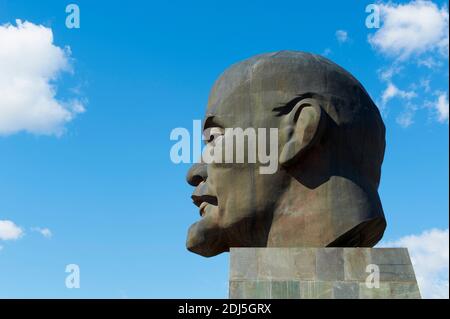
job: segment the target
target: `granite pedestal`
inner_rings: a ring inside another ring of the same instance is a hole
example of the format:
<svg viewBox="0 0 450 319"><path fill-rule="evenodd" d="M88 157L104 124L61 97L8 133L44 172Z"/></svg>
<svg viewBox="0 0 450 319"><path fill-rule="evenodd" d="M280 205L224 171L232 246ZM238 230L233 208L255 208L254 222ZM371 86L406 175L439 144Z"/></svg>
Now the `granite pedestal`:
<svg viewBox="0 0 450 319"><path fill-rule="evenodd" d="M401 299L420 298L420 294L412 264L406 248L230 248L230 268L229 297L235 299L271 298L296 299L392 299Z"/></svg>

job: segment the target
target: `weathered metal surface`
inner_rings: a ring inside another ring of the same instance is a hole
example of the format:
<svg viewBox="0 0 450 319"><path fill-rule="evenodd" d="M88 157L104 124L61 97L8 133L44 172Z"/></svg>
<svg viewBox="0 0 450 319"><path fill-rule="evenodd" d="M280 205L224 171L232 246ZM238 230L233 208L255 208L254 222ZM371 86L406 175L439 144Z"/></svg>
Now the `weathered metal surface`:
<svg viewBox="0 0 450 319"><path fill-rule="evenodd" d="M221 75L214 85L209 98L205 121L206 127L237 128L275 128L279 129L277 158L280 162L275 174L260 174L261 163L220 164L197 164L188 172L187 181L196 188L193 198L195 203L202 208L203 217L188 230L187 249L204 256L213 256L236 247L373 247L381 238L387 225L377 190L379 183L385 147L385 128L378 109L361 84L349 73L334 63L320 56L302 52L283 51L256 56L232 66Z"/></svg>

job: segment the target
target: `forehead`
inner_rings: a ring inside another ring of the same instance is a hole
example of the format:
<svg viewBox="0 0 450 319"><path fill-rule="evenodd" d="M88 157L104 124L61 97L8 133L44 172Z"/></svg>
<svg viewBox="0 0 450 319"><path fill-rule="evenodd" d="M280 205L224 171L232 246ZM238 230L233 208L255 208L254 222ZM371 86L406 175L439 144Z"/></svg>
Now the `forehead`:
<svg viewBox="0 0 450 319"><path fill-rule="evenodd" d="M270 124L276 120L274 109L283 105L295 98L299 93L303 92L302 77L292 72L275 72L260 67L258 71L254 69L252 74L248 74L244 72L237 71L225 73L215 84L211 92L208 102L205 118L213 117L218 121L222 121L223 125L234 126L248 126L263 122Z"/></svg>
<svg viewBox="0 0 450 319"><path fill-rule="evenodd" d="M230 104L245 104L252 103L258 106L263 102L262 99L271 99L267 102L286 102L285 100L307 91L314 92L323 91L327 82L327 64L315 57L309 54L299 53L278 53L274 54L267 54L254 57L236 64L227 69L218 79L215 83L211 91L208 102L208 112L212 114L221 112L223 108L230 108ZM279 101L276 99L283 99Z"/></svg>
<svg viewBox="0 0 450 319"><path fill-rule="evenodd" d="M274 53L256 56L233 65L222 74L215 83L209 96L206 117L213 116L223 120L228 125L256 125L266 121L268 125L274 120L273 109L289 102L297 96L309 93L340 96L346 99L355 95L355 89L359 87L359 83L346 71L330 61L315 55L300 52L282 51Z"/></svg>
<svg viewBox="0 0 450 319"><path fill-rule="evenodd" d="M281 106L292 100L295 96L287 92L281 91L267 91L254 94L242 87L240 89L230 94L225 98L216 100L215 103L209 103L205 115L204 123L210 126L211 122L223 127L239 127L243 128L252 127L275 127L279 120L276 109Z"/></svg>

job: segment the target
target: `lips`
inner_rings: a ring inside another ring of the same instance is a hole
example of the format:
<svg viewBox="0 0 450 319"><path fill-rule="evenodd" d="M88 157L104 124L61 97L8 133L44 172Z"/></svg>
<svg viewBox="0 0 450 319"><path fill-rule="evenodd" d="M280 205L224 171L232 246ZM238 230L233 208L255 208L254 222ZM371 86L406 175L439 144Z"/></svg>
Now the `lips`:
<svg viewBox="0 0 450 319"><path fill-rule="evenodd" d="M210 195L203 195L194 193L191 197L193 201L194 204L199 207L200 216L203 218L206 212L206 208L208 205L212 205L217 206L218 200L217 202L217 197Z"/></svg>
<svg viewBox="0 0 450 319"><path fill-rule="evenodd" d="M208 207L209 203L205 202L202 202L199 207L200 215L202 218L205 214L205 209L207 205Z"/></svg>

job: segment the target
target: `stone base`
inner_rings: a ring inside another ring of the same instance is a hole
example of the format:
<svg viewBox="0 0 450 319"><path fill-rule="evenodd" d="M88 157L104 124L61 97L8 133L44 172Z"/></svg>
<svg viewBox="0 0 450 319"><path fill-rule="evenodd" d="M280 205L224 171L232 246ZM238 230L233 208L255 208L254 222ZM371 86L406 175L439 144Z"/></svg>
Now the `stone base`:
<svg viewBox="0 0 450 319"><path fill-rule="evenodd" d="M231 248L230 253L230 267L229 298L236 299L270 298L316 299L371 299L375 298L388 299L396 298L402 299L421 298L414 272L407 249L403 248Z"/></svg>

